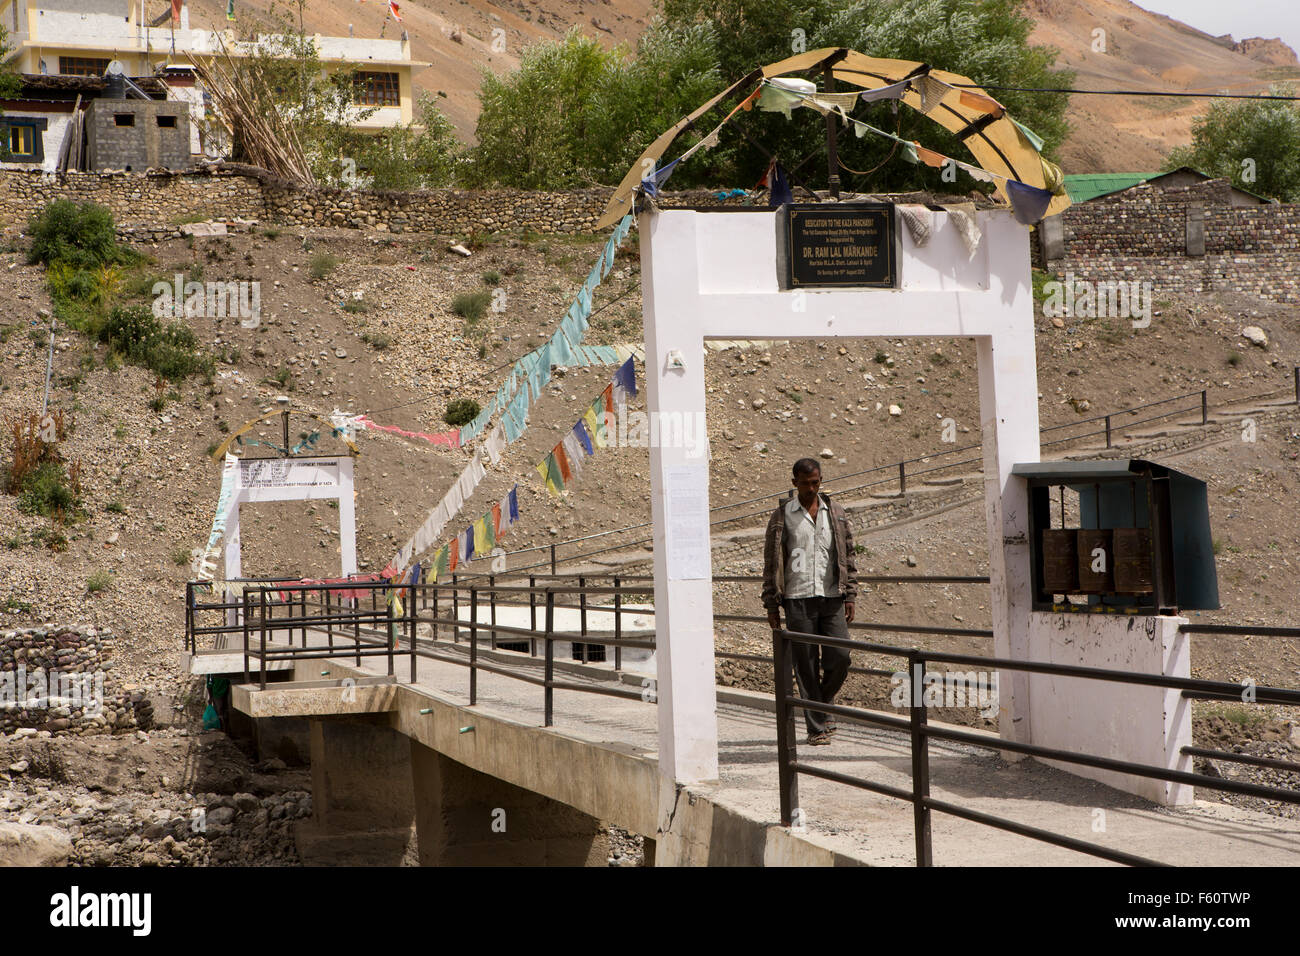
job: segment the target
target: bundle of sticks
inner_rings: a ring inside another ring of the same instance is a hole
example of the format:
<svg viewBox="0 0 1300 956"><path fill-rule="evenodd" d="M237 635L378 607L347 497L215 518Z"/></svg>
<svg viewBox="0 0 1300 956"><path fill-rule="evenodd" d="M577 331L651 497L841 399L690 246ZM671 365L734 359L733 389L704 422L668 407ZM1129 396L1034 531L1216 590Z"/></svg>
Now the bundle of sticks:
<svg viewBox="0 0 1300 956"><path fill-rule="evenodd" d="M307 185L316 184L300 140L292 124L286 119L284 105L276 101L275 92L258 66L258 57L232 56L223 43L221 51L215 54L192 57L196 75L210 95L219 118L242 148L242 159L283 179Z"/></svg>

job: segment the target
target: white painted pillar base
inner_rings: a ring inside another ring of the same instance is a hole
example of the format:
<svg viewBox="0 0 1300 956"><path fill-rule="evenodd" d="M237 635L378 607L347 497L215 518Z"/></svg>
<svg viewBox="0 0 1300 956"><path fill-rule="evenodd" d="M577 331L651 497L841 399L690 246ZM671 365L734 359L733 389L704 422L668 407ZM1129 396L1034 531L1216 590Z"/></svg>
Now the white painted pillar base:
<svg viewBox="0 0 1300 956"><path fill-rule="evenodd" d="M1191 773L1192 759L1181 754L1182 747L1191 745L1191 703L1178 690L1032 673L1028 678L1033 744ZM1187 618L1034 612L1030 616L1028 657L1035 661L1123 670L1185 678L1190 676L1189 637L1178 630ZM1192 786L1047 760L1047 764L1167 806L1189 805L1194 798Z"/></svg>

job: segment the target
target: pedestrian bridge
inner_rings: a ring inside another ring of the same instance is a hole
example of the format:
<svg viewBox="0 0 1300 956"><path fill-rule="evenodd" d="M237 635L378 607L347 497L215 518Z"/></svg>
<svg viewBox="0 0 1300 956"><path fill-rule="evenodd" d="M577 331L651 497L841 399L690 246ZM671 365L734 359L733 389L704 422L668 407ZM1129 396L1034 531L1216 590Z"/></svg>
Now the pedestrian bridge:
<svg viewBox="0 0 1300 956"><path fill-rule="evenodd" d="M402 606L387 602L394 588L366 586L341 601L322 586L284 585L248 589L241 601L192 606L192 610L238 611L239 621L216 628L223 647L198 647L198 632L186 663L191 672L230 674L232 724L247 720L264 749L289 734L311 753L315 815L298 836L304 861L454 864L604 865L608 825L645 836L647 865L1085 865L1105 862L1293 866L1300 864L1300 821L1201 800L1169 809L1034 759L1007 762L1007 743L992 733L925 720L920 749L913 716L839 707L840 731L830 748L799 748L789 731L797 703L787 687L778 695L717 686L718 780L685 785L666 780L659 767L657 688L653 676L653 611L621 604L639 585L622 582L615 588L547 582L535 587L478 584L469 604L469 585L401 587ZM1202 785L1300 803L1298 793L1185 773ZM598 647L616 652L603 661L568 660ZM1260 687L1263 700L1296 693ZM892 647L905 660L914 649Z"/></svg>

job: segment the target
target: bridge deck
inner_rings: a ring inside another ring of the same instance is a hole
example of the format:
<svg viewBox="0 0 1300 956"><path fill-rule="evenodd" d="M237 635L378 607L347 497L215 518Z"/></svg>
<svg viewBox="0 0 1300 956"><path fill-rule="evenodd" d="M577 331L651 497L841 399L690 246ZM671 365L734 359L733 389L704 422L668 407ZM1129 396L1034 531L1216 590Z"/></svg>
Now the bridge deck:
<svg viewBox="0 0 1300 956"><path fill-rule="evenodd" d="M933 740L930 745L931 795L968 808L1172 865L1300 866L1300 821L1203 801L1181 809L1158 808L1139 798L1029 760L1008 764L991 750ZM817 844L867 864L914 865L912 810L910 803L820 779L801 776L799 787L807 835ZM720 687L718 709L720 779L708 796L714 805L775 827L778 821L775 719L770 695ZM931 815L935 865L1102 865L1105 861L936 812ZM559 689L554 694L554 729L594 744L614 744L639 751L644 759L654 760L657 749L656 709L652 703ZM884 784L910 788L910 746L902 735L841 719L838 736L830 747L799 747L801 761ZM543 726L543 688L480 670L476 710L529 728ZM397 683L459 708L468 705L469 671L461 665L420 658L416 684L411 687L409 654L397 654L394 667ZM351 674L387 674L387 659L373 656L357 667L353 658L309 662L313 676L327 670L331 680ZM557 660L556 679L577 683L617 683L611 665L577 665ZM512 660L520 672L541 677L541 661L503 651L488 655L483 641L479 658L493 661ZM438 653L467 655L466 645L439 641ZM632 673L621 678L627 689L639 690L643 677ZM324 633L309 632L310 645L325 645ZM657 802L657 794L643 794L643 800Z"/></svg>

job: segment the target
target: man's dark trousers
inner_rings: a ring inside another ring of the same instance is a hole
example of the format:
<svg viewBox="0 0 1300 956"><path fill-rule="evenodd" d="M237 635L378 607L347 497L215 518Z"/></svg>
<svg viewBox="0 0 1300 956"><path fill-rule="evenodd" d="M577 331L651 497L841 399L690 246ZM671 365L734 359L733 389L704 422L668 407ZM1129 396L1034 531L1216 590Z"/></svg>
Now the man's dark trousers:
<svg viewBox="0 0 1300 956"><path fill-rule="evenodd" d="M847 677L850 664L850 655L847 649L791 641L796 681L800 696L821 703L831 703ZM843 597L813 597L801 599L789 599L783 602L786 616L786 628L791 631L841 638L849 637L845 618ZM808 732L811 736L826 731L828 715L806 709L805 716Z"/></svg>

